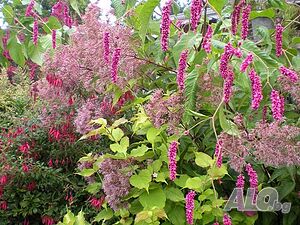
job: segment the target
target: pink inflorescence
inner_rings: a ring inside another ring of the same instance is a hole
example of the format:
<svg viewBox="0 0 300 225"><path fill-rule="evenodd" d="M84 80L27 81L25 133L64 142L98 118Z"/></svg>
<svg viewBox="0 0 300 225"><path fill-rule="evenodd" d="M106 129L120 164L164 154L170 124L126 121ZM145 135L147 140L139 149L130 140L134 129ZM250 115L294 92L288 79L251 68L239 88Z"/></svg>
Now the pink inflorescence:
<svg viewBox="0 0 300 225"><path fill-rule="evenodd" d="M226 78L225 79L224 83L223 94L224 102L227 103L230 101L230 98L232 95L233 90L232 89L234 78L234 72L230 69L228 69Z"/></svg>
<svg viewBox="0 0 300 225"><path fill-rule="evenodd" d="M241 12L242 8L245 3L244 0L241 0L234 8L234 9L232 13L231 20L232 28L231 26L232 30L232 34L235 35L236 35L237 31L237 29L240 19Z"/></svg>
<svg viewBox="0 0 300 225"><path fill-rule="evenodd" d="M251 53L250 52L242 63L240 67L240 71L243 72L245 72L249 65L253 62L254 58L253 54Z"/></svg>
<svg viewBox="0 0 300 225"><path fill-rule="evenodd" d="M249 29L249 17L251 10L251 5L249 4L243 8L242 17L242 28L241 26L242 34L242 39L245 40L247 38Z"/></svg>
<svg viewBox="0 0 300 225"><path fill-rule="evenodd" d="M52 30L52 48L55 49L56 47L56 30Z"/></svg>
<svg viewBox="0 0 300 225"><path fill-rule="evenodd" d="M219 167L220 168L222 164L222 155L223 141L219 139L217 142L215 149L215 153L214 153L217 160L216 163L217 167Z"/></svg>
<svg viewBox="0 0 300 225"><path fill-rule="evenodd" d="M109 43L110 33L108 32L104 32L103 39L103 48L104 50L103 57L106 63L109 63L109 58L110 54Z"/></svg>
<svg viewBox="0 0 300 225"><path fill-rule="evenodd" d="M178 142L177 141L173 141L170 145L169 147L168 154L169 164L169 168L170 180L174 181L176 178L176 174L177 164L176 159L178 146Z"/></svg>
<svg viewBox="0 0 300 225"><path fill-rule="evenodd" d="M34 22L33 27L33 41L34 45L37 45L38 43L38 32L39 34L38 27L38 21L37 18Z"/></svg>
<svg viewBox="0 0 300 225"><path fill-rule="evenodd" d="M249 74L249 76L251 83L252 95L252 99L251 106L253 110L255 110L259 108L260 102L261 102L263 98L262 91L262 86L260 78L257 74L254 69L252 69Z"/></svg>
<svg viewBox="0 0 300 225"><path fill-rule="evenodd" d="M279 22L276 26L275 31L275 35L276 51L276 55L277 57L281 56L283 52L282 49L282 38L283 28L281 24Z"/></svg>
<svg viewBox="0 0 300 225"><path fill-rule="evenodd" d="M35 1L33 0L31 0L26 9L25 14L26 17L34 16L33 7L34 9Z"/></svg>
<svg viewBox="0 0 300 225"><path fill-rule="evenodd" d="M296 81L297 83L298 77L298 76L296 72L287 68L283 66L279 66L281 67L279 69L281 74L287 76L291 81L295 83Z"/></svg>
<svg viewBox="0 0 300 225"><path fill-rule="evenodd" d="M191 28L193 31L197 29L199 21L200 21L202 8L202 0L192 0L191 5L191 10L190 8L191 12L190 11L191 15Z"/></svg>
<svg viewBox="0 0 300 225"><path fill-rule="evenodd" d="M186 212L186 220L188 224L193 224L194 205L194 199L196 194L195 191L189 191L187 195L186 194L185 202L186 206L185 204Z"/></svg>
<svg viewBox="0 0 300 225"><path fill-rule="evenodd" d="M227 214L224 214L223 219L223 225L232 225L232 222L230 218Z"/></svg>
<svg viewBox="0 0 300 225"><path fill-rule="evenodd" d="M279 92L275 90L272 90L271 93L271 98L272 106L271 111L272 109L273 118L278 121L282 120L283 119L284 109L284 97L282 96L280 96Z"/></svg>
<svg viewBox="0 0 300 225"><path fill-rule="evenodd" d="M243 174L239 174L238 178L237 176L236 187L239 188L244 188L244 185L245 183Z"/></svg>
<svg viewBox="0 0 300 225"><path fill-rule="evenodd" d="M234 55L239 58L243 55L242 54L240 50L233 47L231 43L230 42L225 46L223 54L221 55L220 64L220 69L219 69L221 76L225 79L226 79L228 71L228 67L229 61L233 55Z"/></svg>
<svg viewBox="0 0 300 225"><path fill-rule="evenodd" d="M251 164L248 163L245 167L245 169L249 177L250 188L254 189L255 191L253 198L254 201L252 202L256 202L256 197L258 189L258 177L256 171L252 168Z"/></svg>
<svg viewBox="0 0 300 225"><path fill-rule="evenodd" d="M116 48L113 54L112 59L111 70L111 74L112 82L115 83L117 82L118 76L118 66L120 59L121 54L121 50L120 48Z"/></svg>
<svg viewBox="0 0 300 225"><path fill-rule="evenodd" d="M168 42L170 30L171 20L170 16L171 12L172 2L173 2L172 0L168 0L164 6L162 10L162 14L161 27L161 47L163 51L167 51L168 49Z"/></svg>
<svg viewBox="0 0 300 225"><path fill-rule="evenodd" d="M187 66L187 64L188 50L185 50L181 52L179 61L178 65L177 78L177 83L180 91L183 91L185 86L184 81L185 83L185 70Z"/></svg>
<svg viewBox="0 0 300 225"><path fill-rule="evenodd" d="M211 41L213 33L213 30L211 26L209 25L208 25L206 33L203 39L202 48L207 52L205 53L210 53L211 51Z"/></svg>

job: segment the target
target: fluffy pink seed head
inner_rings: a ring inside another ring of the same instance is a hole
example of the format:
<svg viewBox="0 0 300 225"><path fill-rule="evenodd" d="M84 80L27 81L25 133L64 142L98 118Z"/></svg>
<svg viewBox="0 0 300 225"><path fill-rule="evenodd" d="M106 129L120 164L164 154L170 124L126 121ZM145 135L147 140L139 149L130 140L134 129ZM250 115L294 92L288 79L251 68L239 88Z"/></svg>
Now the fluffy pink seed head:
<svg viewBox="0 0 300 225"><path fill-rule="evenodd" d="M188 50L184 50L180 55L179 63L178 64L177 79L177 83L180 91L183 91L185 86L184 81L185 83L185 72L187 65Z"/></svg>
<svg viewBox="0 0 300 225"><path fill-rule="evenodd" d="M187 195L186 194L185 202L186 216L186 220L188 224L193 224L194 205L194 199L196 194L195 191L189 191Z"/></svg>
<svg viewBox="0 0 300 225"><path fill-rule="evenodd" d="M282 38L283 28L281 24L279 23L278 23L275 28L275 37L276 51L276 55L277 57L281 56L283 52L282 49Z"/></svg>
<svg viewBox="0 0 300 225"><path fill-rule="evenodd" d="M174 181L176 178L177 161L176 160L178 146L178 142L176 141L174 141L170 144L168 152L169 166L170 180Z"/></svg>

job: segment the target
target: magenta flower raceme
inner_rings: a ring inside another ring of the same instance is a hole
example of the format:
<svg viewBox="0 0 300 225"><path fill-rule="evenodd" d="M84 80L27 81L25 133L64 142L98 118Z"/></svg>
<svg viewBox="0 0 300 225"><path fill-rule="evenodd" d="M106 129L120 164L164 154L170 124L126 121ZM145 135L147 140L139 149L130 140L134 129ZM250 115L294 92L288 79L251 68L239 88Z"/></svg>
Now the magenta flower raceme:
<svg viewBox="0 0 300 225"><path fill-rule="evenodd" d="M249 4L243 8L242 17L242 39L244 40L246 39L248 35L249 25L249 17L251 10L251 5Z"/></svg>
<svg viewBox="0 0 300 225"><path fill-rule="evenodd" d="M232 56L234 52L234 49L230 42L225 46L223 54L221 55L220 62L220 70L221 76L225 79L227 76L228 69L228 65L229 61Z"/></svg>
<svg viewBox="0 0 300 225"><path fill-rule="evenodd" d="M224 214L223 219L223 225L232 225L232 222L230 217L226 214Z"/></svg>
<svg viewBox="0 0 300 225"><path fill-rule="evenodd" d="M112 82L115 83L117 82L118 74L118 66L120 59L121 54L121 50L120 48L116 48L113 54L111 68L111 74Z"/></svg>
<svg viewBox="0 0 300 225"><path fill-rule="evenodd" d="M35 20L33 26L33 41L34 45L37 45L38 43L38 32L39 34L38 25L38 20Z"/></svg>
<svg viewBox="0 0 300 225"><path fill-rule="evenodd" d="M237 178L236 185L237 188L244 188L245 180L244 182L244 177L241 173Z"/></svg>
<svg viewBox="0 0 300 225"><path fill-rule="evenodd" d="M284 109L284 98L283 96L281 97L278 91L274 90L272 90L271 93L271 98L272 106L271 111L272 109L273 118L278 121L282 120L283 119Z"/></svg>
<svg viewBox="0 0 300 225"><path fill-rule="evenodd" d="M176 159L178 144L178 142L174 141L170 144L168 152L169 166L170 180L174 181L176 178L176 174L177 164Z"/></svg>
<svg viewBox="0 0 300 225"><path fill-rule="evenodd" d="M249 177L250 188L256 189L255 190L255 192L253 198L254 196L253 200L255 200L252 202L256 202L256 197L258 190L258 177L256 172L252 167L250 163L248 163L245 167L245 169Z"/></svg>
<svg viewBox="0 0 300 225"><path fill-rule="evenodd" d="M297 83L298 77L298 76L296 72L287 68L283 66L279 66L281 67L279 69L281 74L287 76L291 81L295 83L296 81Z"/></svg>
<svg viewBox="0 0 300 225"><path fill-rule="evenodd" d="M232 13L231 19L232 27L231 26L232 30L232 34L235 35L236 35L237 31L237 29L240 19L241 12L242 8L245 3L244 0L241 0L234 8L233 12Z"/></svg>
<svg viewBox="0 0 300 225"><path fill-rule="evenodd" d="M163 51L167 51L168 49L168 42L170 30L171 20L170 16L171 12L172 0L168 0L162 10L162 14L161 27L160 26L161 32L161 47Z"/></svg>
<svg viewBox="0 0 300 225"><path fill-rule="evenodd" d="M254 58L253 54L251 53L250 52L242 63L240 67L240 71L243 72L245 72L249 65L253 62Z"/></svg>
<svg viewBox="0 0 300 225"><path fill-rule="evenodd" d="M52 48L55 49L56 47L56 30L52 30Z"/></svg>
<svg viewBox="0 0 300 225"><path fill-rule="evenodd" d="M191 28L192 30L196 30L201 17L202 4L202 0L192 0L191 5L191 10L190 8L191 12L190 12L191 14Z"/></svg>
<svg viewBox="0 0 300 225"><path fill-rule="evenodd" d="M212 52L211 51L211 39L213 34L213 30L211 26L209 25L208 25L206 33L203 39L202 48L208 53Z"/></svg>
<svg viewBox="0 0 300 225"><path fill-rule="evenodd" d="M186 212L186 220L188 224L193 224L194 205L194 199L196 194L195 191L189 191L187 195L186 194L185 202L186 206L185 204Z"/></svg>
<svg viewBox="0 0 300 225"><path fill-rule="evenodd" d="M187 60L188 54L188 50L185 50L181 53L178 65L177 78L177 83L180 91L183 91L184 89L185 83L184 85L185 79L185 70L187 66Z"/></svg>
<svg viewBox="0 0 300 225"><path fill-rule="evenodd" d="M222 140L219 139L217 142L215 149L215 153L214 153L217 160L216 163L217 167L219 167L220 168L222 164L222 150L223 144Z"/></svg>
<svg viewBox="0 0 300 225"><path fill-rule="evenodd" d="M109 43L110 33L108 32L104 32L103 39L103 46L104 52L103 56L106 63L109 63L109 58L110 54Z"/></svg>
<svg viewBox="0 0 300 225"><path fill-rule="evenodd" d="M251 83L252 95L252 99L251 106L253 110L255 110L259 108L260 102L261 102L263 98L262 91L262 86L260 78L257 74L254 69L252 69L249 74L249 76Z"/></svg>
<svg viewBox="0 0 300 225"><path fill-rule="evenodd" d="M275 34L276 50L276 55L277 57L281 56L283 52L282 49L282 38L283 28L281 24L279 22L276 26L275 30Z"/></svg>
<svg viewBox="0 0 300 225"><path fill-rule="evenodd" d="M33 9L35 4L35 1L33 0L31 0L26 9L25 14L26 17L29 17L34 15Z"/></svg>
<svg viewBox="0 0 300 225"><path fill-rule="evenodd" d="M230 101L230 97L232 96L232 89L234 78L234 72L230 69L228 69L226 78L225 79L224 83L223 94L224 102L227 103Z"/></svg>

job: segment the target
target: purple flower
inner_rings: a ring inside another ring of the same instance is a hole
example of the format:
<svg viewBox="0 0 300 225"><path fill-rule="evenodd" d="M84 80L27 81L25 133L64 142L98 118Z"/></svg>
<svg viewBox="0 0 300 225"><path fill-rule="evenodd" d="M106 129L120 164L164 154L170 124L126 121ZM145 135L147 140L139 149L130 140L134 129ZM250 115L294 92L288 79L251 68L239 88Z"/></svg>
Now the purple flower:
<svg viewBox="0 0 300 225"><path fill-rule="evenodd" d="M205 53L210 53L211 51L211 39L213 34L213 30L211 26L209 25L208 25L206 33L203 39L202 48L207 52Z"/></svg>
<svg viewBox="0 0 300 225"><path fill-rule="evenodd" d="M284 109L284 97L281 97L278 91L274 90L272 90L271 93L271 98L272 106L271 111L272 109L273 118L278 121L279 121L283 119Z"/></svg>
<svg viewBox="0 0 300 225"><path fill-rule="evenodd" d="M38 32L39 34L38 25L38 20L36 19L34 20L33 29L33 41L34 45L37 45L38 43Z"/></svg>
<svg viewBox="0 0 300 225"><path fill-rule="evenodd" d="M120 48L116 48L113 54L111 68L111 74L112 82L115 83L117 82L118 76L118 65L120 60L121 50Z"/></svg>
<svg viewBox="0 0 300 225"><path fill-rule="evenodd" d="M223 219L223 225L232 225L232 223L230 217L226 214L224 214Z"/></svg>
<svg viewBox="0 0 300 225"><path fill-rule="evenodd" d="M171 12L172 0L168 0L165 5L162 9L162 13L161 28L161 47L163 51L167 51L168 49L168 42L170 30L171 21L170 16Z"/></svg>
<svg viewBox="0 0 300 225"><path fill-rule="evenodd" d="M202 4L202 0L192 0L191 4L191 8L190 11L191 9L190 15L191 13L191 28L194 32L197 29L199 21L201 16Z"/></svg>
<svg viewBox="0 0 300 225"><path fill-rule="evenodd" d="M229 61L232 56L234 52L234 49L230 42L225 46L223 54L221 55L220 62L220 72L221 76L225 79L227 76L228 69L228 65Z"/></svg>
<svg viewBox="0 0 300 225"><path fill-rule="evenodd" d="M34 14L33 10L35 3L35 1L33 0L31 0L26 9L25 16L28 17L35 15Z"/></svg>
<svg viewBox="0 0 300 225"><path fill-rule="evenodd" d="M109 58L110 54L109 43L110 33L108 32L104 32L103 39L103 46L104 52L103 57L106 63L109 63Z"/></svg>
<svg viewBox="0 0 300 225"><path fill-rule="evenodd" d="M187 64L188 50L185 50L181 52L179 61L178 65L177 78L177 83L180 91L183 91L185 86L184 81L185 83L185 70L187 66Z"/></svg>
<svg viewBox="0 0 300 225"><path fill-rule="evenodd" d="M236 187L238 188L242 188L243 190L245 182L244 180L244 176L241 174L239 174L238 178L237 176Z"/></svg>
<svg viewBox="0 0 300 225"><path fill-rule="evenodd" d="M189 191L187 195L186 196L185 200L186 216L186 220L188 224L193 224L194 205L194 199L196 194L195 191Z"/></svg>
<svg viewBox="0 0 300 225"><path fill-rule="evenodd" d="M242 8L245 3L244 0L241 0L234 8L234 9L232 13L231 20L232 28L231 26L232 30L232 34L235 35L236 35L237 31L237 29L240 19L241 12Z"/></svg>
<svg viewBox="0 0 300 225"><path fill-rule="evenodd" d="M64 15L63 13L64 18L64 22L66 25L67 26L70 28L72 27L72 23L73 23L71 16L69 14L69 7L66 5L64 5Z"/></svg>
<svg viewBox="0 0 300 225"><path fill-rule="evenodd" d="M223 144L222 140L219 139L217 142L215 149L215 156L217 160L216 163L217 167L219 167L220 168L222 164L222 150Z"/></svg>
<svg viewBox="0 0 300 225"><path fill-rule="evenodd" d="M252 69L249 74L249 76L251 83L252 95L252 99L251 106L253 110L255 110L259 108L260 102L261 102L263 98L262 91L262 86L260 78L257 74L254 69Z"/></svg>
<svg viewBox="0 0 300 225"><path fill-rule="evenodd" d="M247 6L243 8L242 17L242 39L244 40L246 39L248 35L249 25L249 17L251 10L251 6L249 3Z"/></svg>
<svg viewBox="0 0 300 225"><path fill-rule="evenodd" d="M223 94L224 102L227 103L230 101L230 98L232 94L232 89L234 78L234 73L230 68L227 72L227 77L225 78L224 85Z"/></svg>
<svg viewBox="0 0 300 225"><path fill-rule="evenodd" d="M52 30L52 48L55 49L56 47L56 30Z"/></svg>
<svg viewBox="0 0 300 225"><path fill-rule="evenodd" d="M281 67L279 69L281 74L287 76L291 81L295 83L296 81L297 83L298 77L298 76L296 72L287 68L283 66L279 66Z"/></svg>
<svg viewBox="0 0 300 225"><path fill-rule="evenodd" d="M256 197L258 189L258 177L256 172L252 167L250 163L248 163L245 167L245 169L249 177L250 188L256 189L255 190L255 192L253 198L254 196L253 200L255 200L252 202L256 202Z"/></svg>
<svg viewBox="0 0 300 225"><path fill-rule="evenodd" d="M253 62L254 58L253 54L251 53L250 52L242 63L240 67L240 71L243 72L245 72L249 65Z"/></svg>
<svg viewBox="0 0 300 225"><path fill-rule="evenodd" d="M282 49L282 38L283 28L281 24L279 22L276 26L275 30L275 34L276 54L277 57L281 56L283 52Z"/></svg>
<svg viewBox="0 0 300 225"><path fill-rule="evenodd" d="M174 141L170 144L168 152L169 166L170 180L174 181L176 178L176 172L177 164L176 159L178 144L178 142Z"/></svg>

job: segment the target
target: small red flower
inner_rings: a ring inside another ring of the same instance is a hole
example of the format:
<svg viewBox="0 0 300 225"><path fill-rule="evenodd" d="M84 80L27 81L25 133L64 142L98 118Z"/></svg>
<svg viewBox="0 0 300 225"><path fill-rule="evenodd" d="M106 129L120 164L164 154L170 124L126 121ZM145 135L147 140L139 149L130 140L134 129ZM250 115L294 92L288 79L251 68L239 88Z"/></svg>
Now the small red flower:
<svg viewBox="0 0 300 225"><path fill-rule="evenodd" d="M0 204L0 210L7 210L8 206L6 201L1 201Z"/></svg>

